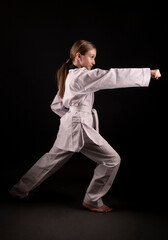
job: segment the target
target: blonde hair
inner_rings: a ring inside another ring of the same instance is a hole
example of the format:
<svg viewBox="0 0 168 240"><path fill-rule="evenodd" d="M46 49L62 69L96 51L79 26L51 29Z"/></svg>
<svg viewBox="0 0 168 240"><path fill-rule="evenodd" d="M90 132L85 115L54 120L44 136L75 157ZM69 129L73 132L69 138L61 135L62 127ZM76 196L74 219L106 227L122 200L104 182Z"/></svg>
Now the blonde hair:
<svg viewBox="0 0 168 240"><path fill-rule="evenodd" d="M76 54L77 53L79 52L81 55L85 55L89 50L96 49L95 45L92 43L88 41L84 40L77 40L73 45L70 51L70 58L58 69L57 74L57 83L59 91L59 95L62 99L63 98L65 90L65 82L68 74L69 66L75 60Z"/></svg>

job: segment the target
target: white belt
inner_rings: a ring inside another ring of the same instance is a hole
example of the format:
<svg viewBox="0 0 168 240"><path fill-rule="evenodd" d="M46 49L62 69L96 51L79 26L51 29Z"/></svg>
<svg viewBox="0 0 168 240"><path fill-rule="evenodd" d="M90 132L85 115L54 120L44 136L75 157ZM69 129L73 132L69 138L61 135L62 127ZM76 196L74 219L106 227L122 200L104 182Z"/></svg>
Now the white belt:
<svg viewBox="0 0 168 240"><path fill-rule="evenodd" d="M73 112L76 111L89 112L89 114L92 110L92 107L83 105L73 106L75 105L71 106L70 106L69 110Z"/></svg>
<svg viewBox="0 0 168 240"><path fill-rule="evenodd" d="M99 122L98 115L96 109L92 109L92 107L88 106L81 105L77 106L70 106L69 110L73 112L75 111L79 111L84 112L92 113L93 117L94 127L97 132L99 132Z"/></svg>

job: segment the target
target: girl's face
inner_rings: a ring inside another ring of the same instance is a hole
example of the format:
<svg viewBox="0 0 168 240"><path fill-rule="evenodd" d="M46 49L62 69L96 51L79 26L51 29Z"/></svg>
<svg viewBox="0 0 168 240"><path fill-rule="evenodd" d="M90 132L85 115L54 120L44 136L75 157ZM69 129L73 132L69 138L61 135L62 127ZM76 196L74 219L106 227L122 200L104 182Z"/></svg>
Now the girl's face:
<svg viewBox="0 0 168 240"><path fill-rule="evenodd" d="M96 49L91 49L93 50L89 50L85 55L80 55L82 54L78 53L77 59L80 67L84 67L88 69L88 70L92 70L90 69L94 66L92 65L95 65L96 51Z"/></svg>

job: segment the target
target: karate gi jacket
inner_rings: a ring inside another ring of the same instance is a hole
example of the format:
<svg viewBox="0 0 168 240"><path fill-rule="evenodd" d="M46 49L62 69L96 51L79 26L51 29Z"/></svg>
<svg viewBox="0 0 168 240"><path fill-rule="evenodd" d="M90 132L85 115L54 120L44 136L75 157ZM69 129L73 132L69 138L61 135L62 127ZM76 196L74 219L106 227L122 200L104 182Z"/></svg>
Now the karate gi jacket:
<svg viewBox="0 0 168 240"><path fill-rule="evenodd" d="M84 67L80 68L70 69L66 79L65 88L65 92L62 100L59 96L59 91L53 101L51 105L51 109L58 115L61 117L60 121L60 125L56 140L54 144L57 147L64 150L75 152L79 152L83 148L85 141L84 136L84 132L96 145L102 145L104 139L101 136L95 127L92 111L94 100L94 92L105 89L110 89L130 87L148 86L150 81L150 68L134 68L114 69L104 70L97 68L98 69L89 70Z"/></svg>

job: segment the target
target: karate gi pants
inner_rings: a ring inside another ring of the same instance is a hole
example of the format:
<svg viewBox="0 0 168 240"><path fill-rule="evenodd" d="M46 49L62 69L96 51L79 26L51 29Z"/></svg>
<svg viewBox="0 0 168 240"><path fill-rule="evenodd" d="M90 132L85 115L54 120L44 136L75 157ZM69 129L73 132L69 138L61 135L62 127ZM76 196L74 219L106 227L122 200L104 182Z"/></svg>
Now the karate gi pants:
<svg viewBox="0 0 168 240"><path fill-rule="evenodd" d="M114 180L118 170L120 163L120 157L116 151L110 146L106 140L104 140L102 145L100 146L91 141L85 133L84 135L85 143L83 148L80 152L90 159L96 162L97 165L94 171L93 177L86 192L84 199L85 203L95 207L101 207L103 204L102 197L107 193L111 186ZM53 145L50 151L42 156L27 172L19 181L18 183L13 186L9 193L14 197L21 198L28 196L29 192L35 188L59 169L70 159L74 152L67 151L60 149Z"/></svg>

